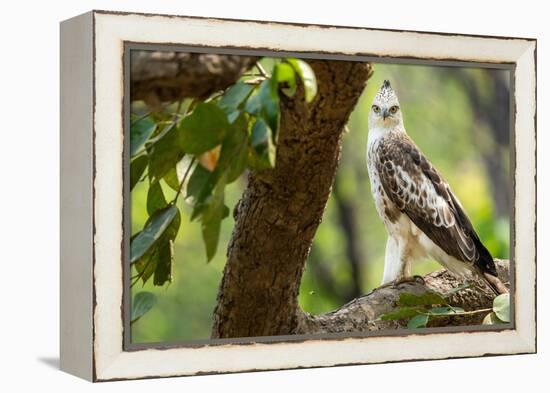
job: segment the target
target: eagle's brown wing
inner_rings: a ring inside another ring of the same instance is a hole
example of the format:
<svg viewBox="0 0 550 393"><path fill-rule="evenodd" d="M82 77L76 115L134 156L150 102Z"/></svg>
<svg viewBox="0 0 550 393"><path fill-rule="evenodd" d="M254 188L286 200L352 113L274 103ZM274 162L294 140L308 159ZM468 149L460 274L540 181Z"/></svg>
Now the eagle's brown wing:
<svg viewBox="0 0 550 393"><path fill-rule="evenodd" d="M478 265L482 270L496 275L493 259L490 254L481 243L471 223L460 204L451 191L449 186L433 166L414 144L406 134L396 133L386 138L379 146L378 171L383 188L392 202L415 223L418 228L422 231L437 245L447 253L459 260Z"/></svg>

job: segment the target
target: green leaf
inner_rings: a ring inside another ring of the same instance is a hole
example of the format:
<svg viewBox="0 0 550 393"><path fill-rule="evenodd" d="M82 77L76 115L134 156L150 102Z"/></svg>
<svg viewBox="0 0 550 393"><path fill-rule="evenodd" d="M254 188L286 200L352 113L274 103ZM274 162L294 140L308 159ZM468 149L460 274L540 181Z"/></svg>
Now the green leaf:
<svg viewBox="0 0 550 393"><path fill-rule="evenodd" d="M166 230L164 235L163 240L175 240L176 237L179 231L179 230L181 223L181 215L179 209L176 208L176 213L174 218L169 226Z"/></svg>
<svg viewBox="0 0 550 393"><path fill-rule="evenodd" d="M229 112L227 116L229 123L232 124L238 119L241 114L241 111L237 110L235 110L230 112Z"/></svg>
<svg viewBox="0 0 550 393"><path fill-rule="evenodd" d="M223 176L215 190L213 195L208 199L205 205L205 209L202 211L201 222L202 233L208 262L212 260L216 253L219 240L221 226L221 222L228 210L224 203L224 196L225 182Z"/></svg>
<svg viewBox="0 0 550 393"><path fill-rule="evenodd" d="M203 214L202 225L202 233L206 251L207 261L210 262L214 257L216 253L219 240L222 216L219 209L215 210L211 209L207 209Z"/></svg>
<svg viewBox="0 0 550 393"><path fill-rule="evenodd" d="M169 226L164 233L154 245L140 258L134 264L136 270L144 284L148 281L150 277L155 276L154 285L162 285L166 282L171 282L171 269L174 257L173 243L178 233L181 222L181 216L178 209L176 215ZM134 235L132 240L138 235Z"/></svg>
<svg viewBox="0 0 550 393"><path fill-rule="evenodd" d="M258 95L260 99L262 108L261 112L261 116L263 117L275 134L279 127L279 99L277 86L277 82L273 79L270 79L263 82L260 86Z"/></svg>
<svg viewBox="0 0 550 393"><path fill-rule="evenodd" d="M169 187L175 191L179 190L179 185L180 185L177 173L176 167L173 167L164 175L163 179Z"/></svg>
<svg viewBox="0 0 550 393"><path fill-rule="evenodd" d="M174 250L173 248L174 244L174 240L168 240L159 245L158 256L158 260L155 268L153 281L154 285L158 286L162 286L167 282L171 282L172 278L171 274L174 257Z"/></svg>
<svg viewBox="0 0 550 393"><path fill-rule="evenodd" d="M407 319L417 315L422 312L422 308L418 307L402 307L391 312L384 314L380 315L379 320L396 320Z"/></svg>
<svg viewBox="0 0 550 393"><path fill-rule="evenodd" d="M149 116L132 121L130 128L130 157L134 156L144 145L147 140L152 135L156 128L156 124Z"/></svg>
<svg viewBox="0 0 550 393"><path fill-rule="evenodd" d="M150 184L147 197L147 211L150 217L158 210L165 208L167 204L162 188L159 182L154 183Z"/></svg>
<svg viewBox="0 0 550 393"><path fill-rule="evenodd" d="M458 315L464 312L464 309L463 309L459 307L451 307L447 306L445 307L439 307L433 308L428 311L428 314L435 316L456 315Z"/></svg>
<svg viewBox="0 0 550 393"><path fill-rule="evenodd" d="M296 77L294 68L290 64L286 63L277 63L274 69L274 77L279 85L283 93L289 97L293 97L296 91L297 86L296 83Z"/></svg>
<svg viewBox="0 0 550 393"><path fill-rule="evenodd" d="M250 166L255 169L262 169L273 168L275 165L275 158L276 150L272 140L272 134L271 130L267 124L263 119L258 118L253 126L250 138L251 146L253 150L249 162Z"/></svg>
<svg viewBox="0 0 550 393"><path fill-rule="evenodd" d="M420 295L409 293L401 293L398 301L398 305L403 306L413 306L426 305L445 304L446 302L444 298L439 294L434 292L428 291Z"/></svg>
<svg viewBox="0 0 550 393"><path fill-rule="evenodd" d="M489 312L484 318L482 322L483 325L491 325L504 324L505 322L499 319L497 315L493 312Z"/></svg>
<svg viewBox="0 0 550 393"><path fill-rule="evenodd" d="M181 221L181 215L178 209L175 217L158 244L157 249L155 266L153 284L157 286L161 286L168 282L172 282L172 266L174 259L174 243L180 227Z"/></svg>
<svg viewBox="0 0 550 393"><path fill-rule="evenodd" d="M190 220L193 221L200 217L207 208L209 206L203 202L199 202L201 203L196 203L193 208L193 210L191 214Z"/></svg>
<svg viewBox="0 0 550 393"><path fill-rule="evenodd" d="M253 86L240 81L227 90L220 100L218 106L224 110L228 114L239 108L243 103L249 95L253 89Z"/></svg>
<svg viewBox="0 0 550 393"><path fill-rule="evenodd" d="M165 175L163 178L167 185L175 191L178 191L180 187L186 172L189 167L192 163L192 160L187 157L184 157L177 163L175 167L171 168Z"/></svg>
<svg viewBox="0 0 550 393"><path fill-rule="evenodd" d="M246 134L245 136L243 144L239 145L235 148L235 155L233 158L233 160L228 169L227 176L227 183L229 184L238 179L244 171L246 167L248 160L248 147L246 141Z"/></svg>
<svg viewBox="0 0 550 393"><path fill-rule="evenodd" d="M190 220L194 220L205 212L208 208L206 201L212 196L212 192L223 176L223 185L230 183L237 179L244 170L248 159L248 136L246 115L242 114L239 119L231 127L226 137L222 143L220 155L215 169L212 173L199 164L194 170L190 178L187 188L187 197L192 197L194 202L194 208Z"/></svg>
<svg viewBox="0 0 550 393"><path fill-rule="evenodd" d="M224 205L222 209L222 219L224 219L229 216L230 212L230 210L228 206Z"/></svg>
<svg viewBox="0 0 550 393"><path fill-rule="evenodd" d="M179 133L178 143L181 149L186 153L197 155L210 150L222 142L229 127L229 124L225 112L214 103L199 103L195 108L192 113L183 119L178 129Z"/></svg>
<svg viewBox="0 0 550 393"><path fill-rule="evenodd" d="M219 185L218 181L221 175L220 171L214 171L209 175L200 192L196 198L193 210L191 216L192 221L204 213L205 210L207 209L211 199L213 197L212 192L215 187Z"/></svg>
<svg viewBox="0 0 550 393"><path fill-rule="evenodd" d="M195 207L191 217L192 221L204 211L203 202L211 195L219 180L223 175L225 184L230 183L237 179L244 170L248 159L247 144L247 137L248 137L246 116L242 114L239 119L231 126L226 137L222 143L220 155L215 170L210 172L199 164L192 174L187 187L187 197L192 196L195 202Z"/></svg>
<svg viewBox="0 0 550 393"><path fill-rule="evenodd" d="M156 304L157 300L154 294L150 292L143 291L137 293L133 298L131 306L131 323L135 322L152 308Z"/></svg>
<svg viewBox="0 0 550 393"><path fill-rule="evenodd" d="M242 114L232 127L222 144L220 155L215 171L226 174L226 184L229 184L236 180L243 172L246 167L248 156L248 133L247 128L248 126L246 118L244 114Z"/></svg>
<svg viewBox="0 0 550 393"><path fill-rule="evenodd" d="M246 112L252 115L258 116L260 115L261 107L261 102L259 94L259 90L256 90L248 99L246 102L244 109Z"/></svg>
<svg viewBox="0 0 550 393"><path fill-rule="evenodd" d="M419 314L410 319L407 325L407 328L412 329L426 327L427 324L429 319L429 316L424 314Z"/></svg>
<svg viewBox="0 0 550 393"><path fill-rule="evenodd" d="M274 78L263 80L256 92L249 98L245 106L245 111L257 117L262 117L269 125L271 129L275 132L278 130L279 124L279 99L277 86L277 82Z"/></svg>
<svg viewBox="0 0 550 393"><path fill-rule="evenodd" d="M157 212L150 217L143 230L140 232L132 239L130 247L130 262L132 264L138 260L159 240L170 225L178 213L177 206L171 205L166 208Z"/></svg>
<svg viewBox="0 0 550 393"><path fill-rule="evenodd" d="M130 168L130 189L131 191L140 180L148 164L148 157L145 155L140 155L131 161Z"/></svg>
<svg viewBox="0 0 550 393"><path fill-rule="evenodd" d="M317 83L315 75L311 67L305 61L297 59L287 59L288 63L290 63L296 71L300 77L304 85L306 102L308 103L312 102L315 97L317 93Z"/></svg>
<svg viewBox="0 0 550 393"><path fill-rule="evenodd" d="M194 169L189 179L187 187L187 192L186 197L192 197L197 200L206 186L210 177L212 173L201 165L197 164Z"/></svg>
<svg viewBox="0 0 550 393"><path fill-rule="evenodd" d="M510 317L510 300L509 293L505 293L498 296L493 300L493 310L497 317L502 321L506 322L510 322L511 318Z"/></svg>
<svg viewBox="0 0 550 393"><path fill-rule="evenodd" d="M251 144L255 151L261 154L267 150L269 146L269 142L271 138L271 130L267 124L262 118L256 120L252 129L251 138Z"/></svg>
<svg viewBox="0 0 550 393"><path fill-rule="evenodd" d="M177 128L174 126L170 126L170 129L156 142L150 147L150 153L149 176L154 181L158 181L166 175L170 170L176 166L179 161L183 158L184 154L178 144L179 137Z"/></svg>
<svg viewBox="0 0 550 393"><path fill-rule="evenodd" d="M157 249L154 247L149 250L139 259L134 263L136 270L139 275L144 285L153 274L156 268L158 260L158 254Z"/></svg>

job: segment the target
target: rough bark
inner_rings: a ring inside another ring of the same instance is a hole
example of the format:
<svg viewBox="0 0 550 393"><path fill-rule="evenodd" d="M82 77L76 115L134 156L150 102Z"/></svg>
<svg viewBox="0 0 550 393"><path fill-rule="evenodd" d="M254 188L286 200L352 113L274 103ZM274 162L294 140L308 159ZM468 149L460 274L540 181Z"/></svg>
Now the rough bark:
<svg viewBox="0 0 550 393"><path fill-rule="evenodd" d="M420 294L430 290L444 294L463 283L445 270L439 270L423 277L424 282L417 280L400 284L396 286L381 287L364 296L357 298L336 310L325 314L315 316L305 313L299 313L299 326L294 333L303 334L337 333L346 332L363 332L401 328L406 326L406 321L381 321L377 320L381 315L396 310L396 302L402 292ZM468 288L449 297L449 303L454 306L461 307L466 311L480 310L491 307L494 296L477 288ZM430 322L429 327L444 326L460 326L481 324L483 317L488 313L479 313L470 315L437 318ZM508 286L509 280L509 262L505 260L495 260L500 279Z"/></svg>
<svg viewBox="0 0 550 393"><path fill-rule="evenodd" d="M133 51L131 59L131 100L144 100L151 108L159 107L161 103L178 101L184 98L194 98L203 99L218 91L223 90L233 84L256 62L257 58L244 56L157 51Z"/></svg>
<svg viewBox="0 0 550 393"><path fill-rule="evenodd" d="M306 259L316 230L321 221L340 156L341 136L348 118L365 86L372 68L368 63L329 61L310 61L318 82L318 93L313 103L306 104L300 88L293 99L281 99L281 120L275 169L250 175L247 187L235 211L236 222L228 251L227 260L215 310L212 336L216 338L282 335L294 333L298 325L298 291Z"/></svg>

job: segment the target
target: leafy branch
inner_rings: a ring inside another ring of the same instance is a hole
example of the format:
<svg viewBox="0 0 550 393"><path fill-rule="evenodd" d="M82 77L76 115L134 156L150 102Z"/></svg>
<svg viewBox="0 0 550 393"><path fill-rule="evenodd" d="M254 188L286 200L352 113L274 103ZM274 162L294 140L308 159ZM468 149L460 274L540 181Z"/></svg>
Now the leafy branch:
<svg viewBox="0 0 550 393"><path fill-rule="evenodd" d="M483 322L485 324L500 324L510 322L509 298L509 294L504 294L499 296L494 299L492 308L485 308L476 310L466 311L464 309L450 305L448 300L450 296L462 290L467 289L470 285L468 284L454 289L443 295L434 291L427 291L421 294L416 294L404 292L400 294L397 304L398 308L390 313L383 314L378 318L383 321L394 320L408 320L407 327L411 329L426 327L431 319L445 317L450 317L463 316L483 313L487 314Z"/></svg>
<svg viewBox="0 0 550 393"><path fill-rule="evenodd" d="M143 228L132 236L130 248L130 266L135 269L132 285L140 281L145 284L152 276L154 285L163 285L172 281L171 273L174 256L174 243L180 227L182 212L176 203L181 194L192 205L190 220L200 222L207 261L212 260L216 254L219 241L222 220L228 216L230 210L225 204L225 187L238 179L246 170L257 171L268 170L276 166L276 150L280 119L279 101L281 93L292 98L296 92L298 83L303 83L306 102L312 102L317 92L315 75L307 63L300 60L289 58L276 63L269 74L259 62L255 65L261 75L247 76L225 90L214 93L204 100L188 100L180 101L175 111L167 112L167 106L156 112L150 112L140 115L132 114L130 125L130 191L142 180L148 179L147 204L148 218ZM171 189L176 194L167 200L166 194Z"/></svg>

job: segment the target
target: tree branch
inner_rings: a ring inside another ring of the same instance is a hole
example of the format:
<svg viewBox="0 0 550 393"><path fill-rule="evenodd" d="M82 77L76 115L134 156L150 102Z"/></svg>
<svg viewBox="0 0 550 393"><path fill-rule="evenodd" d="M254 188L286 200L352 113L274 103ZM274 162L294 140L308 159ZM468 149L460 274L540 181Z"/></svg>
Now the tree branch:
<svg viewBox="0 0 550 393"><path fill-rule="evenodd" d="M158 108L162 102L173 102L186 98L204 99L217 91L223 90L236 82L246 70L253 66L258 58L245 56L192 53L156 51L132 51L131 64L131 100L144 100L151 108Z"/></svg>
<svg viewBox="0 0 550 393"><path fill-rule="evenodd" d="M404 292L417 294L421 294L429 290L444 294L459 286L463 282L445 270L440 270L424 276L424 284L419 281L402 283L395 287L381 287L364 296L357 298L336 310L325 314L315 316L300 311L298 317L299 323L295 333L302 334L337 333L346 332L364 332L402 328L406 326L406 321L383 321L377 320L381 315L395 310L399 295ZM492 307L493 296L477 288L468 288L449 296L449 304L456 307L460 307L467 311L472 311ZM463 316L441 317L435 318L429 326L452 326L479 325L486 313L469 313ZM500 279L505 283L509 283L509 260L495 260Z"/></svg>

